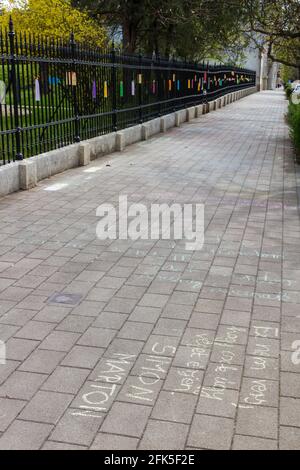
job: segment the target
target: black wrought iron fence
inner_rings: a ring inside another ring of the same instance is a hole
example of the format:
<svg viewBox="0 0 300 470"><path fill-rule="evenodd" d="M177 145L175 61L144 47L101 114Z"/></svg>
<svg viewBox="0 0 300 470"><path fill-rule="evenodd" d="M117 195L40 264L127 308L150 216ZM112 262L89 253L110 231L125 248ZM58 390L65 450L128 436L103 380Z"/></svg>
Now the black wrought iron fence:
<svg viewBox="0 0 300 470"><path fill-rule="evenodd" d="M15 33L11 21L8 31L0 31L0 165L35 155L67 145L134 125L185 107L206 102L235 90L254 86L256 82L256 73L250 70L224 65L215 66L137 55L127 55L114 48L110 50L89 47L76 42L73 33L67 41Z"/></svg>

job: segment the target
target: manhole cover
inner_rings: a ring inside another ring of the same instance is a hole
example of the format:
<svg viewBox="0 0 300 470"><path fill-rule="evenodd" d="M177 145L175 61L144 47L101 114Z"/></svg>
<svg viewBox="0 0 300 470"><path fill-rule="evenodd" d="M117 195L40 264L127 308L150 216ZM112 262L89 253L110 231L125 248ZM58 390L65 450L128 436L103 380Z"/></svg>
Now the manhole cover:
<svg viewBox="0 0 300 470"><path fill-rule="evenodd" d="M82 297L82 295L76 294L58 293L54 293L53 295L49 297L48 302L51 303L69 305L74 305L78 304Z"/></svg>

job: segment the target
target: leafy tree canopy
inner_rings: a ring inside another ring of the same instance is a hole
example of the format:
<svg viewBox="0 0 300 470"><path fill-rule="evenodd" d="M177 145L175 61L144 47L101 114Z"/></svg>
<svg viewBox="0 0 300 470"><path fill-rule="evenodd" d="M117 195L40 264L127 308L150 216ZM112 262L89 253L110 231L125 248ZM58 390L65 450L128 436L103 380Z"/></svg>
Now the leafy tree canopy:
<svg viewBox="0 0 300 470"><path fill-rule="evenodd" d="M244 11L240 2L231 0L101 0L72 0L73 5L87 12L95 19L105 19L106 23L110 25L112 29L122 30L123 46L125 51L134 52L139 49L150 54L154 51L163 55L175 54L190 59L201 59L212 55L216 56L220 55L224 56L224 50L231 51L237 54L240 48L239 44L243 43L240 26L243 20Z"/></svg>
<svg viewBox="0 0 300 470"><path fill-rule="evenodd" d="M17 32L26 32L38 35L68 39L72 30L73 30L78 41L101 46L105 43L106 37L106 33L104 28L93 20L88 14L75 8L71 4L71 0L33 0L14 2L16 1L10 0L3 9L0 15L0 26L4 28L8 26L9 18L11 14L14 23L14 27Z"/></svg>
<svg viewBox="0 0 300 470"><path fill-rule="evenodd" d="M267 45L269 58L282 64L300 69L300 0L246 0L245 5L246 13L249 19L249 33L254 33L260 36Z"/></svg>

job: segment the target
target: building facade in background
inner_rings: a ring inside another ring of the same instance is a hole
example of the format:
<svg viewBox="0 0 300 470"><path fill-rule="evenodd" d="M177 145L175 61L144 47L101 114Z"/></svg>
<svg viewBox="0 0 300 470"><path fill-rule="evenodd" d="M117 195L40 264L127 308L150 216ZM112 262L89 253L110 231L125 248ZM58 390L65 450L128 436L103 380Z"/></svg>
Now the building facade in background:
<svg viewBox="0 0 300 470"><path fill-rule="evenodd" d="M253 44L254 45L249 47L246 60L244 64L245 67L256 71L257 75L257 86L259 91L268 90L274 90L281 83L280 76L280 64L272 61L268 58L267 45L265 45L262 51L257 47Z"/></svg>

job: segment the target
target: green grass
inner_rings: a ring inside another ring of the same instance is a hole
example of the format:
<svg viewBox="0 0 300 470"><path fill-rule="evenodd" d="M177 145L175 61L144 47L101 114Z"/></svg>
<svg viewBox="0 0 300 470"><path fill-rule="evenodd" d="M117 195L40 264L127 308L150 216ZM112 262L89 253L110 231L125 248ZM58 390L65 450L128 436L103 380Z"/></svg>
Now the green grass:
<svg viewBox="0 0 300 470"><path fill-rule="evenodd" d="M291 137L295 147L296 151L297 158L297 162L300 163L300 104L294 104L290 102L287 116L289 125L290 127L290 131Z"/></svg>

